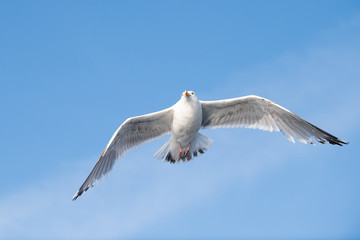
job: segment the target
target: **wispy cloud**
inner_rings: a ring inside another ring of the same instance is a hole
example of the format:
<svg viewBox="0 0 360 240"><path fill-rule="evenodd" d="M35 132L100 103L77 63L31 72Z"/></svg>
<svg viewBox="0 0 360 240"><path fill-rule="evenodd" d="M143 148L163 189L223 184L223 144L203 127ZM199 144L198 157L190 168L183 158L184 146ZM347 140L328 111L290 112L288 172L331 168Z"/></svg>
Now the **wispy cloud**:
<svg viewBox="0 0 360 240"><path fill-rule="evenodd" d="M201 200L211 195L216 189L216 185L220 184L219 180L203 172L198 173L200 165L196 167L182 164L171 166L153 159L149 160L150 156L140 154L132 154L131 160L124 161L115 168L114 173L95 188L91 189L75 202L70 201L72 194L76 189L80 179L75 170L81 171L81 168L73 169L69 166L60 171L67 174L59 174L49 179L30 184L26 187L18 189L11 194L4 196L0 199L0 238L35 238L40 239L57 238L61 239L78 238L90 239L128 237L134 236L143 229L175 214L188 205ZM135 166L139 167L136 171Z"/></svg>

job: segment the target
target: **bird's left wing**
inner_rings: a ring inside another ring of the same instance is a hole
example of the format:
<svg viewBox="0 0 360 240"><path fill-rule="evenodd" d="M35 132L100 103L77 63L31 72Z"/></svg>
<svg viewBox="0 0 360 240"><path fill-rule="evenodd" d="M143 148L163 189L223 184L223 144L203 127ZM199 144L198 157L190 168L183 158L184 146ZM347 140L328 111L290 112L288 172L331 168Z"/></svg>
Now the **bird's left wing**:
<svg viewBox="0 0 360 240"><path fill-rule="evenodd" d="M301 118L288 110L269 100L256 96L246 96L238 98L216 101L200 101L202 106L202 127L209 127L213 128L226 127L240 127L260 129L268 131L281 131L290 141L294 142L294 137L298 138L301 142L314 144L310 137L314 137L318 142L323 143L327 142L338 145L346 144L348 143L330 134Z"/></svg>
<svg viewBox="0 0 360 240"><path fill-rule="evenodd" d="M94 186L95 182L100 180L104 175L110 172L115 162L128 151L144 143L159 137L171 131L171 127L173 115L172 107L158 112L127 119L116 131L113 135L93 169L85 181L73 197L74 201L85 191L90 187Z"/></svg>

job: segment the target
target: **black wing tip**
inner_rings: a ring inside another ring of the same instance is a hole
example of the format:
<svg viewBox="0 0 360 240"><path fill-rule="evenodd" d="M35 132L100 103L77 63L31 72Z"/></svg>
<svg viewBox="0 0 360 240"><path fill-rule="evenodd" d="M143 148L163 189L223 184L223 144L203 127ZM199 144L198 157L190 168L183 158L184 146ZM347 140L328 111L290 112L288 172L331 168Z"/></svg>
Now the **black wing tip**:
<svg viewBox="0 0 360 240"><path fill-rule="evenodd" d="M330 144L335 145L343 146L344 143L345 145L349 144L349 142L342 140L332 135L325 131L310 123L303 119L304 121L312 127L319 131L324 136L320 136L320 139L316 139L317 141L321 143L325 143L324 139L325 140L330 143ZM293 114L296 116L298 115ZM298 117L301 119L303 118ZM321 140L323 141L320 141Z"/></svg>
<svg viewBox="0 0 360 240"><path fill-rule="evenodd" d="M349 142L339 139L335 138L337 139L327 139L329 143L333 145L337 145L341 146L349 144Z"/></svg>
<svg viewBox="0 0 360 240"><path fill-rule="evenodd" d="M74 201L85 192L87 191L89 187L88 187L84 189L82 189L80 188L74 195L72 198L72 201Z"/></svg>
<svg viewBox="0 0 360 240"><path fill-rule="evenodd" d="M72 201L74 201L80 196L81 196L83 192L77 191L73 197L72 196Z"/></svg>

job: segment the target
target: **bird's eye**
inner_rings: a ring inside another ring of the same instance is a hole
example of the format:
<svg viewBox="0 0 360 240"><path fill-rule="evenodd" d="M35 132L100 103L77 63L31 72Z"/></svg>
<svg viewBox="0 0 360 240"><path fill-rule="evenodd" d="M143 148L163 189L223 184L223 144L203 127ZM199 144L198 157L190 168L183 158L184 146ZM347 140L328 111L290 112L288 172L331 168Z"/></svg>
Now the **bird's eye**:
<svg viewBox="0 0 360 240"><path fill-rule="evenodd" d="M194 95L194 92L192 92L192 95Z"/></svg>

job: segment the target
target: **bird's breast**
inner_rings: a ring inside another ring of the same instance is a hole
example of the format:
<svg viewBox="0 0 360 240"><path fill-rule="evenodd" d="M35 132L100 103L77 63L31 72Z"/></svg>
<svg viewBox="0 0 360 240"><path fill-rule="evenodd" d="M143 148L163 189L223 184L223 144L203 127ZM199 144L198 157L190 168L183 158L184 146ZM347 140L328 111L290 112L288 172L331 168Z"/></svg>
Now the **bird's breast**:
<svg viewBox="0 0 360 240"><path fill-rule="evenodd" d="M193 134L197 133L201 126L202 118L202 112L201 105L199 104L184 104L177 106L174 110L174 115L172 127L172 134L179 137L190 136L195 135Z"/></svg>

